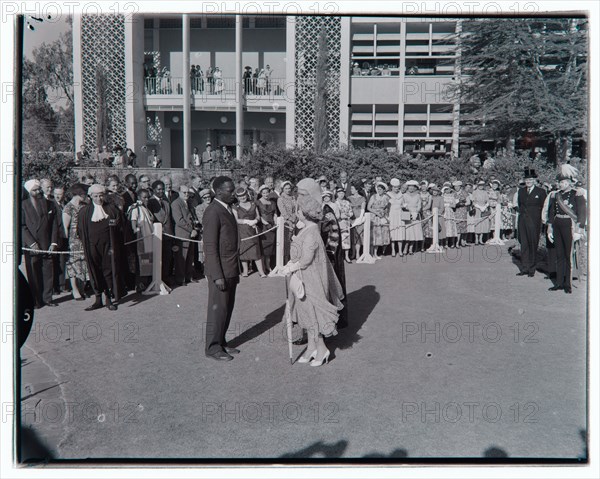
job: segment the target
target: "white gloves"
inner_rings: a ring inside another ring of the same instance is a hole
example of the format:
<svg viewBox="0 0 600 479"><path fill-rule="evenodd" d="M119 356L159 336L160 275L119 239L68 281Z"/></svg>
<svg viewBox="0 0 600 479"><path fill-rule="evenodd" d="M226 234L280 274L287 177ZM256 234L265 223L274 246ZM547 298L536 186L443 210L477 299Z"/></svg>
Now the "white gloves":
<svg viewBox="0 0 600 479"><path fill-rule="evenodd" d="M290 261L282 268L282 273L286 276L290 275L296 271L300 270L300 263L298 262L294 262Z"/></svg>

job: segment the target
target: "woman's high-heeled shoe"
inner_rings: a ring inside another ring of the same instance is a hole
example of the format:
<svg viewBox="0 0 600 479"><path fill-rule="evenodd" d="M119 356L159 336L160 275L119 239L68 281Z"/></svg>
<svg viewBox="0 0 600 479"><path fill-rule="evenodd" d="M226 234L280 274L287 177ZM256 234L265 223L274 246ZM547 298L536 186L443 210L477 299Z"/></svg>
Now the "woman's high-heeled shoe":
<svg viewBox="0 0 600 479"><path fill-rule="evenodd" d="M317 354L317 350L315 349L308 358L301 356L297 361L298 363L302 363L303 364L311 362L316 356Z"/></svg>
<svg viewBox="0 0 600 479"><path fill-rule="evenodd" d="M310 366L315 367L322 366L323 364L328 362L328 359L330 355L330 351L328 349L320 361L318 361L315 359L314 359L310 362Z"/></svg>

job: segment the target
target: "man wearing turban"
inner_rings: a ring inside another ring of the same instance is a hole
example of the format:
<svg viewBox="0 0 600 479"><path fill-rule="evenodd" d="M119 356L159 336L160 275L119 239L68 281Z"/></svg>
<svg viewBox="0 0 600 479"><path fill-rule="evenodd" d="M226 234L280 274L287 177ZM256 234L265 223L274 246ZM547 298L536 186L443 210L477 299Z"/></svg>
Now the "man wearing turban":
<svg viewBox="0 0 600 479"><path fill-rule="evenodd" d="M95 294L95 303L87 308L86 311L92 311L103 307L102 292L106 298L106 305L109 310L116 310L117 306L112 301L113 296L118 301L122 287L120 271L119 266L122 260L124 216L121 210L116 206L105 202L105 187L96 183L89 188L88 193L92 201L82 209L79 215L78 232L82 242L92 284Z"/></svg>
<svg viewBox="0 0 600 479"><path fill-rule="evenodd" d="M24 187L30 197L22 201L21 217L22 243L25 248L43 251L54 251L57 247L59 234L56 208L53 202L46 199L43 195L40 181L33 179L25 183ZM45 306L57 306L52 299L54 277L53 272L53 259L51 254L26 251L24 252L27 277L34 299L34 307L39 308Z"/></svg>

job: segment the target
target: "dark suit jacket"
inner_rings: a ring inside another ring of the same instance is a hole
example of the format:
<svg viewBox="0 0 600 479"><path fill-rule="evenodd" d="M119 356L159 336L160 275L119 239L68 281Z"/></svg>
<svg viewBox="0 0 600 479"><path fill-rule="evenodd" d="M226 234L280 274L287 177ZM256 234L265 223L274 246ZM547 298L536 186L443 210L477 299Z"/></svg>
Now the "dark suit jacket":
<svg viewBox="0 0 600 479"><path fill-rule="evenodd" d="M350 196L351 192L350 190L351 186L351 181L348 179L347 179L345 188L342 184L340 180L337 180L336 183L336 187L338 188L343 187L345 191L345 197L346 199Z"/></svg>
<svg viewBox="0 0 600 479"><path fill-rule="evenodd" d="M32 203L31 197L22 201L22 208L21 221L23 246L29 248L37 242L40 249L47 251L52 243L58 245L59 240L58 221L58 214L53 201L49 201L42 197L38 201L40 211L39 215Z"/></svg>
<svg viewBox="0 0 600 479"><path fill-rule="evenodd" d="M194 228L193 217L191 212L184 199L180 197L175 200L171 205L172 216L174 224L174 235L183 238L189 238Z"/></svg>
<svg viewBox="0 0 600 479"><path fill-rule="evenodd" d="M133 192L133 199L132 197L129 191L129 189L122 194L123 202L123 210L126 214L129 208L129 207L137 201L137 194Z"/></svg>
<svg viewBox="0 0 600 479"><path fill-rule="evenodd" d="M546 191L542 188L535 186L530 195L527 188L520 189L518 193L518 202L519 220L522 220L530 222L539 229L541 226L541 214L546 197Z"/></svg>
<svg viewBox="0 0 600 479"><path fill-rule="evenodd" d="M166 195L170 203L173 203L174 200L178 198L179 198L179 194L177 191L173 190L172 190L167 194L166 192Z"/></svg>
<svg viewBox="0 0 600 479"><path fill-rule="evenodd" d="M202 201L199 195L199 191L192 187L190 187L189 190L190 193L187 200L191 210L194 210L198 204L200 204Z"/></svg>
<svg viewBox="0 0 600 479"><path fill-rule="evenodd" d="M239 246L238 227L237 222L233 214L228 212L226 208L214 199L207 207L204 213L202 222L204 234L203 236L205 260L205 275L212 280L228 278L238 278L240 273L239 266Z"/></svg>
<svg viewBox="0 0 600 479"><path fill-rule="evenodd" d="M161 200L155 197L149 199L148 205L148 209L153 213L155 219L163 225L163 232L170 234L174 234L171 205L165 197ZM162 208L160 207L162 202Z"/></svg>

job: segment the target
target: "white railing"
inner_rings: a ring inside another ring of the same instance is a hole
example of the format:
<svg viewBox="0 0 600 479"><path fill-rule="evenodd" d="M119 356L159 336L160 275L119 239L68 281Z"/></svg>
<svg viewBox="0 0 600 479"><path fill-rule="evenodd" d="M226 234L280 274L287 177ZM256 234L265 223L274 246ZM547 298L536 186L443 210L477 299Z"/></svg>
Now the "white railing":
<svg viewBox="0 0 600 479"><path fill-rule="evenodd" d="M192 77L190 80L191 93L196 96L221 95L225 94L236 95L238 84L235 78L218 78ZM264 96L283 96L286 86L286 80L283 78L272 78L270 79L252 78L243 80L243 87L245 95ZM181 77L146 77L144 83L144 93L147 95L183 95L183 82Z"/></svg>

